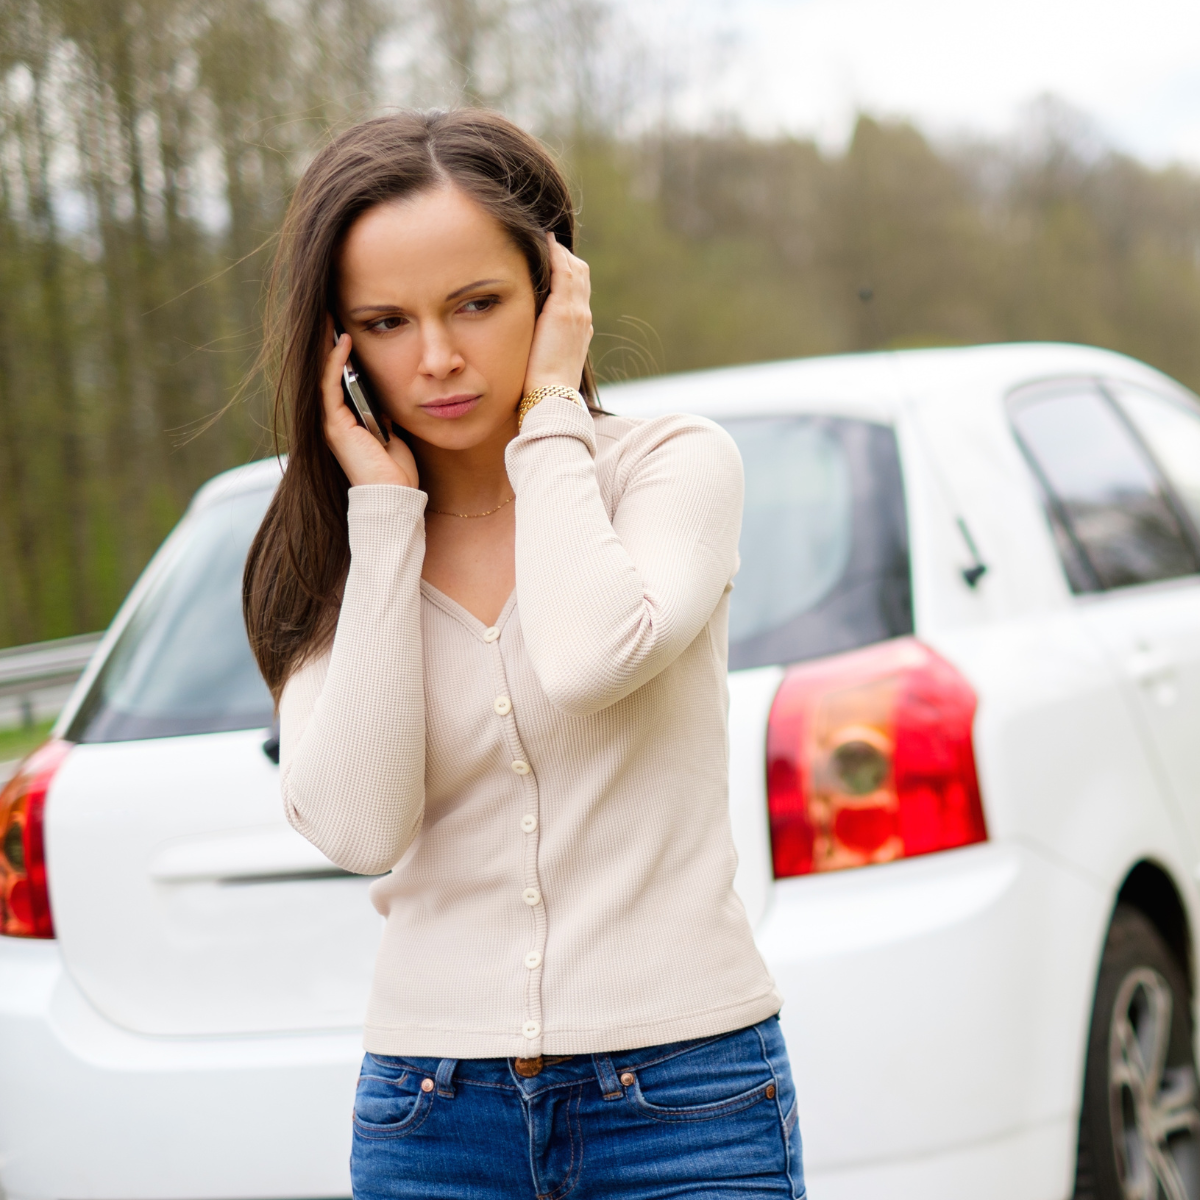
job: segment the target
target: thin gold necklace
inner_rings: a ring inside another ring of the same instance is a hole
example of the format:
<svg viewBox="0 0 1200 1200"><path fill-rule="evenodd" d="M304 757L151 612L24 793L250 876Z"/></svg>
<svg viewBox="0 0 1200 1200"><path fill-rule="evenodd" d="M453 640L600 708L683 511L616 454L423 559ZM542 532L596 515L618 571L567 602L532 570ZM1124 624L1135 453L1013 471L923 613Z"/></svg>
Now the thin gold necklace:
<svg viewBox="0 0 1200 1200"><path fill-rule="evenodd" d="M473 519L485 517L491 515L515 500L515 494L502 502L494 508L481 513L459 513L440 510L428 509L427 511L436 515L446 515L461 518Z"/></svg>

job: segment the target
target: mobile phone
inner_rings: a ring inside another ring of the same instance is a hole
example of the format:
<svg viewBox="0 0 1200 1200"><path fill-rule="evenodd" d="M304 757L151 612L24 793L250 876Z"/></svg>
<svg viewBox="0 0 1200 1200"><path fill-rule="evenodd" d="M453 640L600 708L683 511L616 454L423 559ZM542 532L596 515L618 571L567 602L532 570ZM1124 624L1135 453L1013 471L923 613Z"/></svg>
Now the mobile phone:
<svg viewBox="0 0 1200 1200"><path fill-rule="evenodd" d="M354 414L359 425L366 428L386 447L390 439L387 423L365 377L360 370L352 353L342 371L343 400ZM339 323L334 319L335 345L343 332Z"/></svg>

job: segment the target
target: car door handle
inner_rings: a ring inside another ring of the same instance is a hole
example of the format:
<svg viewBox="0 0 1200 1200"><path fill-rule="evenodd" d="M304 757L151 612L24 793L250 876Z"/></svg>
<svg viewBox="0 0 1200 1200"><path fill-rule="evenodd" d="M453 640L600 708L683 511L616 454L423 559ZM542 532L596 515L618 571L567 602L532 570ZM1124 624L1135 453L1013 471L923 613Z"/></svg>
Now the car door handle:
<svg viewBox="0 0 1200 1200"><path fill-rule="evenodd" d="M1160 651L1150 647L1143 646L1136 649L1128 661L1128 670L1132 679L1139 684L1151 684L1166 675L1174 674L1174 664Z"/></svg>
<svg viewBox="0 0 1200 1200"><path fill-rule="evenodd" d="M1175 703L1178 696L1177 671L1175 663L1160 651L1150 647L1140 647L1130 657L1127 665L1128 673L1133 682L1150 693L1152 697L1160 706L1167 707Z"/></svg>

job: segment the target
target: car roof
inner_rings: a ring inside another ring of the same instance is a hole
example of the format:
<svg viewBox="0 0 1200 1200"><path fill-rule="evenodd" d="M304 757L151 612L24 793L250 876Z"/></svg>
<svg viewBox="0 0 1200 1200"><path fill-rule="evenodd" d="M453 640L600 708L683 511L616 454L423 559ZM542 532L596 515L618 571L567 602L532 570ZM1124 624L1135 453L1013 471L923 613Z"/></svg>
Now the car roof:
<svg viewBox="0 0 1200 1200"><path fill-rule="evenodd" d="M1041 379L1074 375L1114 376L1180 390L1178 384L1137 360L1114 352L1086 346L1057 343L1016 343L950 348L869 352L719 368L603 385L600 397L603 406L623 415L648 415L682 410L715 418L803 411L817 411L891 423L902 406L930 395L958 391L965 397L1000 396L1018 386Z"/></svg>

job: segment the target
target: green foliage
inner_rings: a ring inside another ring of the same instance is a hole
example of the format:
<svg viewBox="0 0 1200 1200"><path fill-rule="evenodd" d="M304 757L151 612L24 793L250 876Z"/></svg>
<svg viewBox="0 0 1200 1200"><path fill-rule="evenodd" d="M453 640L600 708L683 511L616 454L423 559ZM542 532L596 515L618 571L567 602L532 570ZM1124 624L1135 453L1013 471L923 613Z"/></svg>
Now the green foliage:
<svg viewBox="0 0 1200 1200"><path fill-rule="evenodd" d="M1200 387L1200 178L1180 168L1159 171L1081 143L1052 122L1019 146L934 147L913 127L861 118L845 152L828 155L803 139L757 140L734 132L622 134L632 54L603 0L233 0L0 0L0 646L100 628L199 484L215 472L270 452L261 380L214 422L245 382L257 348L262 279L283 208L297 173L330 129L389 103L482 97L537 125L560 150L581 202L581 250L593 267L597 367L607 379L746 361L877 348L1028 339L1085 341L1126 351ZM408 85L377 70L376 48L389 36L414 64Z"/></svg>
<svg viewBox="0 0 1200 1200"><path fill-rule="evenodd" d="M10 762L21 758L42 743L48 736L54 721L35 722L34 726L0 729L0 763Z"/></svg>

